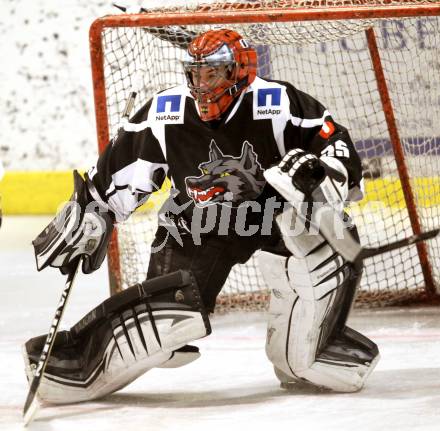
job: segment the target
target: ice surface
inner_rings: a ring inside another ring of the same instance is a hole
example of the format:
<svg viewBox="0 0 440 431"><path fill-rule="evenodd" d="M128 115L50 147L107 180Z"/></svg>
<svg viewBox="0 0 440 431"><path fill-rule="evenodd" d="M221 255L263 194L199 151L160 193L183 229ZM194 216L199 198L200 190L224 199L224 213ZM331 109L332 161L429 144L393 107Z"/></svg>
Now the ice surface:
<svg viewBox="0 0 440 431"><path fill-rule="evenodd" d="M220 430L225 431L250 430L334 431L363 430L427 431L440 429L440 308L435 308L378 311L356 311L351 318L351 325L379 343L382 358L363 391L355 394L332 394L309 390L285 391L280 388L264 352L265 336L264 314L235 314L213 318L213 335L195 343L201 348L202 358L180 369L159 369L149 372L125 389L100 401L60 407L44 407L32 425L31 430L93 431ZM25 339L48 331L65 279L52 268L36 273L30 242L49 220L43 217L6 217L0 235L0 402L0 430L22 430L21 413L27 390L21 355L21 346ZM107 277L105 267L90 276L79 275L62 326L67 327L107 296Z"/></svg>

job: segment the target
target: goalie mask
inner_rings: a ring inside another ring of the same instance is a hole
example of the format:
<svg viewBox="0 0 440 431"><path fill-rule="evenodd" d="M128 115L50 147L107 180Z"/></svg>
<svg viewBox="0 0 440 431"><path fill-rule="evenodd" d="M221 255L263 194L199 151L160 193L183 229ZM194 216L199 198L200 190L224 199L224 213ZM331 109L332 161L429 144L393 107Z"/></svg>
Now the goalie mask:
<svg viewBox="0 0 440 431"><path fill-rule="evenodd" d="M242 93L255 79L257 66L257 57L256 53L239 34L232 30L222 29L220 30L211 30L196 37L189 45L183 65L189 89L197 104L202 121L218 120L228 108L236 97Z"/></svg>

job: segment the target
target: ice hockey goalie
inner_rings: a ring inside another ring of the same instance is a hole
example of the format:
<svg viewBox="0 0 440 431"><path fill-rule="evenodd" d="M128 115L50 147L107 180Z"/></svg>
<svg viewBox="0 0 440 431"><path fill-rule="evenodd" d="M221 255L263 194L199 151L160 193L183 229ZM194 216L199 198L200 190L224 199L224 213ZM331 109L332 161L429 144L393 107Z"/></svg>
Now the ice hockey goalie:
<svg viewBox="0 0 440 431"><path fill-rule="evenodd" d="M255 51L235 30L210 30L196 37L189 45L182 62L187 83L158 92L124 126L85 176L75 175L75 192L67 206L34 242L38 269L51 265L67 274L81 257L83 273L97 270L103 261L113 225L123 221L170 177L173 187L171 196L160 212L158 228L151 249L147 280L108 299L89 313L71 329L58 334L38 395L43 400L56 403L69 403L101 397L120 389L153 367L181 366L198 358L198 349L188 344L210 333L209 314L214 311L216 299L232 267L247 260L258 250L260 269L271 292L266 351L283 386L305 383L330 390L348 392L360 390L379 359L377 345L345 324L362 274L362 267L348 262L333 249L313 223L316 206L324 206L342 216L345 202L361 199L363 194L361 163L347 129L338 123L320 102L286 82L264 79L257 76L257 56ZM35 337L25 344L25 361L29 380L40 353L45 337ZM356 237L356 227L351 225L352 234Z"/></svg>

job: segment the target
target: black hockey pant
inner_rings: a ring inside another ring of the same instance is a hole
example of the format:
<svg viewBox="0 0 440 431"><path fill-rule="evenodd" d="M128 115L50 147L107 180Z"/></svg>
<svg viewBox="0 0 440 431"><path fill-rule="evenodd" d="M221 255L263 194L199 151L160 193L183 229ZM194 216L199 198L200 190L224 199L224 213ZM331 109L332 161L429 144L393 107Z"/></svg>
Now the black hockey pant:
<svg viewBox="0 0 440 431"><path fill-rule="evenodd" d="M233 266L238 263L245 263L257 249L270 248L271 244L279 242L279 235L268 236L254 235L249 237L239 236L216 236L202 237L201 245L195 245L191 234L182 235L183 247L170 235L165 241L167 233L165 227L159 227L152 245L159 250L151 255L147 277L151 278L169 273L180 269L189 270L194 274L206 308L210 313L214 310L216 299L222 288Z"/></svg>

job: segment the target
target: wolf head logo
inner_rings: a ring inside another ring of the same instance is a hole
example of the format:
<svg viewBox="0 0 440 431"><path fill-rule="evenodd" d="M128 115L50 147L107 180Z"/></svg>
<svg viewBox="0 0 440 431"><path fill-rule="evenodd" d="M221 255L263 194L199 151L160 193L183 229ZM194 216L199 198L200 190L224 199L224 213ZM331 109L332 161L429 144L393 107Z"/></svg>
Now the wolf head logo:
<svg viewBox="0 0 440 431"><path fill-rule="evenodd" d="M237 157L223 154L213 139L210 144L209 161L201 163L198 167L203 175L196 177L186 177L185 181L189 197L194 201L197 206L202 207L213 204L222 204L237 205L247 200L253 200L260 194L264 186L265 182L261 166L257 160L257 155L254 151L252 146L247 140L243 143L241 155Z"/></svg>

